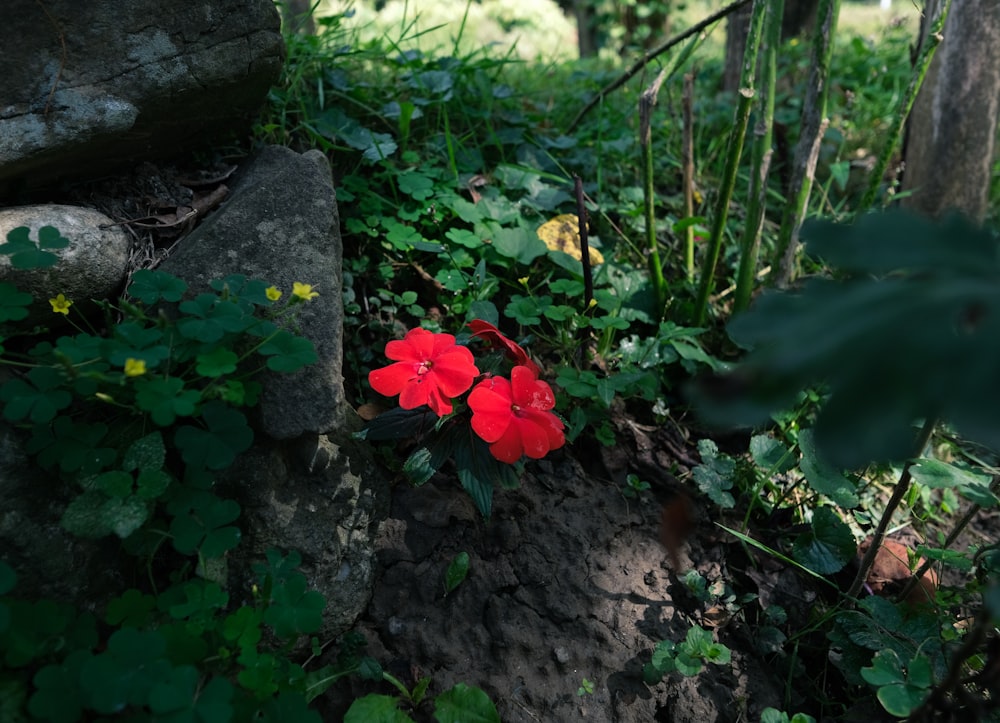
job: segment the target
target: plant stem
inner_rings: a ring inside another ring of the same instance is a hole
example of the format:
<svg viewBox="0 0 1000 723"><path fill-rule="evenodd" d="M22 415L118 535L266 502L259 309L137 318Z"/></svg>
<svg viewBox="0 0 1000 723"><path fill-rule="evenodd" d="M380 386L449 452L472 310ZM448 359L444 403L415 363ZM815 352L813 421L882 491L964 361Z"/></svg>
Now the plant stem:
<svg viewBox="0 0 1000 723"><path fill-rule="evenodd" d="M820 0L816 30L813 42L813 56L803 109L799 141L796 148L792 177L788 194L789 201L781 225L773 266L772 279L777 287L787 286L794 277L799 241L799 234L807 209L821 140L829 122L826 116L828 78L832 55L833 39L839 14L840 0Z"/></svg>
<svg viewBox="0 0 1000 723"><path fill-rule="evenodd" d="M617 79L600 90L597 95L584 106L567 128L566 133L570 135L586 114L603 101L604 97L622 86L644 68L652 60L684 40L702 31L751 1L752 0L737 0L657 47L645 53L642 58Z"/></svg>
<svg viewBox="0 0 1000 723"><path fill-rule="evenodd" d="M763 23L767 6L767 0L755 0L752 8L750 26L743 61L743 66L737 108L732 128L730 132L725 166L717 199L709 240L709 250L702 267L702 273L694 308L694 320L696 325L703 324L707 315L709 297L714 285L714 279L730 204L746 134L747 127L755 93L753 88L757 56L761 40Z"/></svg>
<svg viewBox="0 0 1000 723"><path fill-rule="evenodd" d="M584 193L582 180L578 175L574 175L574 187L577 205L578 227L584 283L584 313L588 310L593 297L593 275L590 258L588 227L588 216L584 198Z"/></svg>
<svg viewBox="0 0 1000 723"><path fill-rule="evenodd" d="M784 0L774 0L767 10L762 81L762 102L759 119L754 128L754 141L751 153L751 183L746 223L743 234L733 305L733 314L748 308L753 289L766 204L767 178L773 152L772 148L777 56L780 39Z"/></svg>
<svg viewBox="0 0 1000 723"><path fill-rule="evenodd" d="M689 220L694 214L694 140L693 115L694 73L688 73L684 77L682 104L683 131L681 152L684 217ZM695 273L694 258L694 228L690 223L685 229L685 265L688 281L693 282Z"/></svg>
<svg viewBox="0 0 1000 723"><path fill-rule="evenodd" d="M921 454L932 436L937 420L933 419L926 419L919 433L915 445L915 452L912 458L906 462L873 535L871 544L862 559L856 576L849 589L847 594L849 598L856 599L869 573L884 539L892 517L908 490L912 480L910 469L913 463L913 459Z"/></svg>
<svg viewBox="0 0 1000 723"><path fill-rule="evenodd" d="M902 97L884 146L871 173L868 187L857 209L857 217L867 211L873 206L887 167L901 140L905 124L908 118L937 48L943 39L942 33L952 0L943 0L940 5L938 14L933 18L929 31L923 39L918 57L908 86Z"/></svg>
<svg viewBox="0 0 1000 723"><path fill-rule="evenodd" d="M652 110L655 105L658 93L667 73L666 67L658 75L652 84L641 94L639 102L640 126L640 143L644 164L644 206L649 270L657 300L657 318L661 320L670 294L663 273L662 263L659 255L656 225L653 155L651 141L651 130Z"/></svg>

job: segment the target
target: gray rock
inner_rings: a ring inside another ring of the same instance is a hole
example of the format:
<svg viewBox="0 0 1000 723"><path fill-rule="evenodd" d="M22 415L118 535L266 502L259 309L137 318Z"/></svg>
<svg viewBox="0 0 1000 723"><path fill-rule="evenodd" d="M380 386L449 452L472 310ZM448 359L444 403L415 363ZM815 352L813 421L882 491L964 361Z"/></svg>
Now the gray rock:
<svg viewBox="0 0 1000 723"><path fill-rule="evenodd" d="M193 294L209 291L209 282L237 273L273 284L290 297L294 282L311 284L320 295L302 306L297 320L303 334L314 342L320 361L293 374L267 375L260 408L264 432L278 440L308 436L299 454L305 466L315 466L314 457L319 454L318 436L341 426L343 412L342 345L341 245L337 209L329 163L319 150L300 154L283 147L268 147L238 173L227 201L177 246L177 251L158 267L187 281Z"/></svg>
<svg viewBox="0 0 1000 723"><path fill-rule="evenodd" d="M6 242L8 232L19 227L28 227L30 239L37 242L39 229L45 226L55 227L70 244L65 248L52 250L61 260L51 268L21 270L13 267L9 256L0 254L0 281L11 283L34 297L28 321L38 322L53 315L48 300L60 293L75 303L93 299L104 300L113 297L123 284L127 270L131 246L131 241L124 231L103 214L88 208L60 205L37 205L0 209L0 243Z"/></svg>
<svg viewBox="0 0 1000 723"><path fill-rule="evenodd" d="M172 156L203 146L213 135L247 128L280 73L285 48L279 30L280 18L272 0L93 0L83 3L72 0L5 0L0 15L0 47L4 47L5 71L0 78L0 194L12 188L36 186L54 179L97 175L140 158Z"/></svg>
<svg viewBox="0 0 1000 723"><path fill-rule="evenodd" d="M376 569L374 542L379 524L388 514L389 485L374 461L369 445L352 439L348 428L323 438L332 455L328 467L311 473L301 469L294 456L283 445L261 439L224 474L223 490L243 506L239 524L244 533L239 546L228 554L231 590L247 591L254 580L253 565L263 560L268 549L277 548L283 553L296 549L302 557L301 569L311 586L327 599L320 639L331 639L351 628L370 600ZM351 428L358 429L362 423L355 417Z"/></svg>

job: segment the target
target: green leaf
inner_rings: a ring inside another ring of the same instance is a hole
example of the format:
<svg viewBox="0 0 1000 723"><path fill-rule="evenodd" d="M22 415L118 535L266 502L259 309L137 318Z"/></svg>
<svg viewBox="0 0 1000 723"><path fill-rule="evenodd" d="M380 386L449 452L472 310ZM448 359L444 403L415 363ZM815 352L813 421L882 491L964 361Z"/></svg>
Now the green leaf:
<svg viewBox="0 0 1000 723"><path fill-rule="evenodd" d="M246 331L257 322L253 316L239 304L228 301L223 301L213 294L199 294L194 300L182 302L179 307L181 312L188 315L177 322L178 332L185 338L205 343L217 342L227 334L235 334Z"/></svg>
<svg viewBox="0 0 1000 723"><path fill-rule="evenodd" d="M253 433L242 413L219 401L213 401L203 405L201 418L208 429L186 425L180 427L175 434L174 440L185 462L190 465L201 466L213 470L226 468L232 464L238 455L249 448L253 439Z"/></svg>
<svg viewBox="0 0 1000 723"><path fill-rule="evenodd" d="M269 357L266 366L273 371L288 373L293 372L305 366L315 363L318 358L313 344L310 340L296 336L285 330L280 330L257 350L259 354Z"/></svg>
<svg viewBox="0 0 1000 723"><path fill-rule="evenodd" d="M9 255L12 268L23 270L56 266L59 260L59 256L42 250L48 248L65 248L70 243L53 227L47 226L39 229L39 240L38 244L30 239L30 229L26 227L17 227L7 233L7 243L0 245L0 254Z"/></svg>
<svg viewBox="0 0 1000 723"><path fill-rule="evenodd" d="M38 460L42 467L47 469L57 465L64 472L80 471L86 474L93 474L113 463L117 453L113 448L97 446L107 434L107 427L102 424L74 423L68 416L59 416L48 426L36 426L26 448L30 454L38 454Z"/></svg>
<svg viewBox="0 0 1000 723"><path fill-rule="evenodd" d="M465 579L469 571L470 559L468 552L462 551L457 554L452 560L448 566L445 576L445 585L446 593L450 593L460 585Z"/></svg>
<svg viewBox="0 0 1000 723"><path fill-rule="evenodd" d="M135 497L110 497L99 491L88 491L76 497L66 508L61 519L61 525L68 531L80 537L89 538L100 538L112 532L122 539L128 537L141 527L149 517L149 508L143 501Z"/></svg>
<svg viewBox="0 0 1000 723"><path fill-rule="evenodd" d="M873 461L900 461L913 455L914 423L926 419L942 419L970 438L994 447L1000 439L1000 418L990 412L1000 406L1000 379L995 372L1000 364L1000 282L997 243L991 231L953 217L934 223L901 211L864 215L854 226L814 223L802 229L809 252L823 256L828 263L846 270L837 280L809 279L792 291L761 294L749 311L734 318L728 329L736 342L752 351L728 386L700 387L694 392L703 415L713 423L753 425L765 421L771 412L790 406L801 389L823 383L828 394L815 423L816 444L836 468L855 469Z"/></svg>
<svg viewBox="0 0 1000 723"><path fill-rule="evenodd" d="M326 601L322 594L314 590L309 590L306 578L300 572L289 576L283 583L275 585L272 591L272 603L265 613L264 622L271 626L279 637L290 639L302 634L309 634L318 631L322 625L322 615L326 605Z"/></svg>
<svg viewBox="0 0 1000 723"><path fill-rule="evenodd" d="M187 284L180 279L163 271L140 269L133 274L131 283L127 292L131 296L148 305L154 304L160 301L179 302L187 288Z"/></svg>
<svg viewBox="0 0 1000 723"><path fill-rule="evenodd" d="M134 479L130 473L119 470L113 470L98 475L93 481L93 488L104 491L108 496L123 498L132 494Z"/></svg>
<svg viewBox="0 0 1000 723"><path fill-rule="evenodd" d="M196 369L197 373L205 377L214 378L233 373L237 368L238 356L233 352L225 348L217 347L209 352L196 356L197 365Z"/></svg>
<svg viewBox="0 0 1000 723"><path fill-rule="evenodd" d="M354 701L343 718L344 723L414 723L413 719L398 708L398 700L394 697L385 695L369 694Z"/></svg>
<svg viewBox="0 0 1000 723"><path fill-rule="evenodd" d="M162 435L159 431L154 431L133 442L126 451L122 463L122 468L127 471L142 470L160 470L164 465L166 453Z"/></svg>
<svg viewBox="0 0 1000 723"><path fill-rule="evenodd" d="M472 687L460 683L438 695L435 701L435 709L434 716L438 723L500 723L500 717L494 705L485 692L478 688Z"/></svg>
<svg viewBox="0 0 1000 723"><path fill-rule="evenodd" d="M830 574L838 572L854 558L857 550L854 538L848 525L841 520L830 507L820 507L814 511L810 532L804 533L795 540L792 553L795 560L804 566L820 574Z"/></svg>
<svg viewBox="0 0 1000 723"><path fill-rule="evenodd" d="M2 560L0 560L0 595L6 595L14 588L17 578L16 574L9 564Z"/></svg>
<svg viewBox="0 0 1000 723"><path fill-rule="evenodd" d="M60 410L67 408L72 402L72 395L62 387L66 382L64 376L56 369L48 367L35 367L28 372L27 381L17 378L12 379L0 387L0 399L6 402L3 412L4 419L15 422L27 419L37 424L49 423Z"/></svg>
<svg viewBox="0 0 1000 723"><path fill-rule="evenodd" d="M818 492L827 496L836 504L841 507L850 508L856 507L859 503L854 484L850 480L828 463L822 459L814 441L812 430L802 430L799 435L799 445L802 452L802 458L800 462L800 468L812 488Z"/></svg>
<svg viewBox="0 0 1000 723"><path fill-rule="evenodd" d="M169 509L175 516L171 523L170 528L174 547L183 554L193 554L196 550L208 558L219 557L237 545L240 537L239 529L229 525L240 515L240 506L234 501L221 499L210 493L200 490L195 490L182 502L173 502Z"/></svg>
<svg viewBox="0 0 1000 723"><path fill-rule="evenodd" d="M88 694L89 704L96 712L107 715L116 714L130 705L141 706L147 702L150 690L156 683L169 675L172 667L163 657L166 651L165 640L158 631L142 632L127 627L113 633L109 639L107 651L84 661L80 675L81 686Z"/></svg>
<svg viewBox="0 0 1000 723"><path fill-rule="evenodd" d="M928 695L927 691L906 685L889 685L878 689L877 698L887 712L894 716L903 717L909 716L912 711L918 707Z"/></svg>
<svg viewBox="0 0 1000 723"><path fill-rule="evenodd" d="M720 507L727 509L735 506L735 499L729 491L733 486L733 477L735 470L735 462L726 455L720 454L715 443L709 439L703 439L698 441L698 449L703 462L692 470L692 475L700 489Z"/></svg>
<svg viewBox="0 0 1000 723"><path fill-rule="evenodd" d="M911 464L910 471L913 478L919 483L932 488L940 488L957 487L972 484L990 484L991 478L987 475L977 474L973 472L939 460L922 458Z"/></svg>
<svg viewBox="0 0 1000 723"><path fill-rule="evenodd" d="M786 472L795 466L795 458L784 444L766 434L759 434L752 437L750 441L749 450L754 463L763 470L773 474L778 474Z"/></svg>
<svg viewBox="0 0 1000 723"><path fill-rule="evenodd" d="M183 381L177 377L158 378L144 378L136 379L136 404L143 410L149 413L153 421L160 426L169 426L173 424L177 416L190 416L194 414L201 399L200 393L193 390L185 390Z"/></svg>
<svg viewBox="0 0 1000 723"><path fill-rule="evenodd" d="M36 718L55 723L74 723L82 719L85 696L80 687L80 678L82 669L93 657L87 650L75 650L65 657L61 662L45 666L36 673L33 679L35 690L28 703L28 711Z"/></svg>
<svg viewBox="0 0 1000 723"><path fill-rule="evenodd" d="M0 323L8 321L19 321L25 319L28 315L28 307L34 298L29 294L19 291L14 285L4 282L0 282Z"/></svg>
<svg viewBox="0 0 1000 723"><path fill-rule="evenodd" d="M129 627L140 628L146 626L150 621L156 605L156 598L132 588L108 603L105 619L106 624L118 627Z"/></svg>

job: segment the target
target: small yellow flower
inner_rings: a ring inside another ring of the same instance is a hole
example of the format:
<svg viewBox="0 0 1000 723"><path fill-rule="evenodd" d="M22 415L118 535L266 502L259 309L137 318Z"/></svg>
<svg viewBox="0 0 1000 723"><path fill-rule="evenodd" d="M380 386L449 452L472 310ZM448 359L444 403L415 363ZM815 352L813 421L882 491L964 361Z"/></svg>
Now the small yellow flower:
<svg viewBox="0 0 1000 723"><path fill-rule="evenodd" d="M72 306L73 302L65 297L61 292L54 298L49 299L49 303L51 304L53 312L65 315L68 315L70 307Z"/></svg>
<svg viewBox="0 0 1000 723"><path fill-rule="evenodd" d="M298 282L294 282L292 291L293 295L305 301L311 300L319 295L319 293L313 290L312 285Z"/></svg>
<svg viewBox="0 0 1000 723"><path fill-rule="evenodd" d="M141 359L127 358L124 365L124 372L127 377L134 377L144 375L147 370L145 362Z"/></svg>
<svg viewBox="0 0 1000 723"><path fill-rule="evenodd" d="M265 291L266 296L270 301L274 302L279 300L282 295L282 292L274 286L269 286Z"/></svg>

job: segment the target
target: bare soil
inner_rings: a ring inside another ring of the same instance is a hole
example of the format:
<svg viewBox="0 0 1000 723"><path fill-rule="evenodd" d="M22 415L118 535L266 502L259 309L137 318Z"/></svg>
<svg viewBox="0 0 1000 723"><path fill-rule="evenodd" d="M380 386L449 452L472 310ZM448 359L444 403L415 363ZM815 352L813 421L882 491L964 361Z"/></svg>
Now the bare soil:
<svg viewBox="0 0 1000 723"><path fill-rule="evenodd" d="M676 493L677 482L663 470L679 461L655 458L671 446L664 433L632 428L630 444L580 461L567 449L529 466L520 490L497 492L492 520L484 522L456 480L441 475L419 489L399 484L378 542L381 573L361 629L369 641L368 651L408 685L430 675L432 695L460 682L481 687L490 695L505 723L592 721L756 721L766 706L782 708L781 685L755 647L744 623L692 598L671 567L659 537L661 499ZM732 649L732 663L720 666L711 665L691 679L674 672L654 686L644 684L641 671L659 640L681 641L694 624L716 631L717 639ZM715 532L718 528L704 520L688 538L680 562L683 569L697 568L709 582L732 578L726 562L733 541ZM462 550L471 555L470 574L458 588L446 596L443 578L449 562ZM650 481L654 488L636 500L622 496L622 483L629 470ZM595 682L593 693L578 695L583 679ZM355 684L353 695L384 689Z"/></svg>

